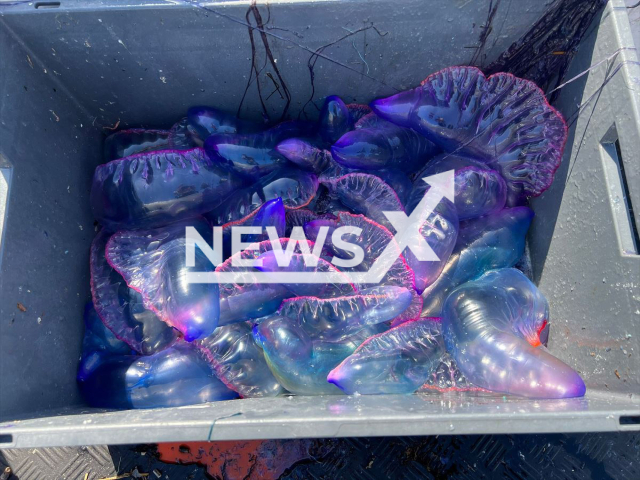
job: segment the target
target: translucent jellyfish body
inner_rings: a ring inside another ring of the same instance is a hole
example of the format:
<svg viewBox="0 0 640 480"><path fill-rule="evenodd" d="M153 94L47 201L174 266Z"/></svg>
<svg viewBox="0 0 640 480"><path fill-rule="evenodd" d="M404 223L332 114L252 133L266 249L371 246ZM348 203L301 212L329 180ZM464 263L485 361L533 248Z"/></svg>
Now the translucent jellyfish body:
<svg viewBox="0 0 640 480"><path fill-rule="evenodd" d="M295 253L287 255L286 250L277 252L272 250L264 253L257 259L256 268L274 280L283 273L293 275L292 280L287 280L283 284L294 296L317 296L323 298L328 298L353 294L358 290L341 271L328 261L312 253L299 254ZM316 275L318 280L312 283L308 280Z"/></svg>
<svg viewBox="0 0 640 480"><path fill-rule="evenodd" d="M95 218L102 224L112 230L123 228L150 228L211 211L227 199L230 194L243 186L243 182L232 174L220 168L211 162L200 148L182 151L169 150L133 155L98 166L94 174L90 200Z"/></svg>
<svg viewBox="0 0 640 480"><path fill-rule="evenodd" d="M550 354L541 342L548 333L548 302L535 286L517 269L502 269L489 271L476 280L464 284L454 290L446 299L442 313L443 330L446 347L456 361L460 369L473 384L492 391L535 398L566 398L583 396L586 389L583 381L577 373L562 361Z"/></svg>
<svg viewBox="0 0 640 480"><path fill-rule="evenodd" d="M279 238L285 237L285 232L286 222L285 218L286 212L282 198L275 198L277 199L267 201L259 208L240 220L230 222L222 225L223 237L223 259L227 259L233 252L233 238L234 232L236 232L236 242L251 243L260 242L268 239L267 227L274 227ZM242 230L235 227L250 227L254 233L245 232L242 236L237 234Z"/></svg>
<svg viewBox="0 0 640 480"><path fill-rule="evenodd" d="M204 357L191 345L183 342L149 356L118 355L97 351L83 357L78 376L78 384L85 399L90 406L104 408L126 408L143 409L181 406L237 398L237 394L225 386L215 375Z"/></svg>
<svg viewBox="0 0 640 480"><path fill-rule="evenodd" d="M412 300L411 292L407 288L392 286L381 286L364 290L352 295L324 299L310 296L292 298L284 300L278 312L279 315L294 320L310 335L315 339L331 341L342 341L366 327L389 321L397 317L408 308Z"/></svg>
<svg viewBox="0 0 640 480"><path fill-rule="evenodd" d="M276 146L276 150L287 159L301 168L307 170L317 173L321 173L331 166L333 160L330 152L316 146L309 142L302 139L295 138L291 138L281 142Z"/></svg>
<svg viewBox="0 0 640 480"><path fill-rule="evenodd" d="M90 251L90 282L93 301L95 308L103 323L120 339L136 352L147 355L157 352L169 346L177 340L178 332L163 322L150 310L144 307L141 295L129 287L121 275L110 266L105 256L106 245L111 235L102 229L93 240Z"/></svg>
<svg viewBox="0 0 640 480"><path fill-rule="evenodd" d="M295 168L287 167L265 176L250 186L236 191L219 207L210 212L205 216L215 225L221 225L240 220L258 209L267 201L280 198L287 210L305 207L311 203L315 196L318 188L318 180L315 174Z"/></svg>
<svg viewBox="0 0 640 480"><path fill-rule="evenodd" d="M224 168L234 173L252 180L256 180L265 175L275 171L287 164L287 159L276 150L277 145L288 138L303 136L310 131L308 124L297 122L285 122L264 132L252 134L215 134L208 137L204 144L204 148L210 159Z"/></svg>
<svg viewBox="0 0 640 480"><path fill-rule="evenodd" d="M414 229L409 232L408 242L417 247L421 244L430 248L435 257L428 261L424 257L429 257L430 252L423 248L406 249L403 254L409 266L413 269L415 276L415 290L420 293L437 279L445 265L455 245L458 233L459 223L457 211L452 199L454 198L451 184L454 177L446 172L428 177L417 177L406 207L406 212L410 214L409 218L422 218L419 230ZM437 182L437 188L432 190L430 182Z"/></svg>
<svg viewBox="0 0 640 480"><path fill-rule="evenodd" d="M337 178L324 179L322 183L334 197L351 210L363 214L372 220L390 229L393 228L383 211L404 211L403 204L394 190L378 176L361 173L351 173Z"/></svg>
<svg viewBox="0 0 640 480"><path fill-rule="evenodd" d="M234 273L234 281L220 283L220 325L226 325L231 323L260 318L275 313L284 299L294 295L285 285L274 283L262 283L257 281L256 270L252 265L240 266L235 265L237 260L253 263L264 253L272 250L273 245L269 239L258 243L254 249L247 249L235 254L216 267L216 273ZM285 248L289 239L281 239L281 247Z"/></svg>
<svg viewBox="0 0 640 480"><path fill-rule="evenodd" d="M406 322L387 331L369 338L338 366L329 373L328 380L348 394L402 394L413 393L426 383L430 375L438 365L444 352L444 345L439 324L431 319L420 319Z"/></svg>
<svg viewBox="0 0 640 480"><path fill-rule="evenodd" d="M131 353L131 347L121 340L110 330L106 327L98 315L91 301L85 306L84 317L84 321L85 331L83 339L83 354L99 351L115 354L125 355Z"/></svg>
<svg viewBox="0 0 640 480"><path fill-rule="evenodd" d="M533 83L506 73L499 73L486 78L476 67L449 67L431 75L417 88L372 102L371 107L378 115L398 125L414 129L446 151L452 153L457 153L481 160L500 172L511 190L528 195L538 195L551 185L554 174L560 163L567 135L567 128L561 115L549 105L542 91Z"/></svg>
<svg viewBox="0 0 640 480"><path fill-rule="evenodd" d="M189 108L187 114L187 118L189 126L194 129L199 138L203 141L211 135L216 134L246 134L259 132L262 128L258 125L247 121L241 120L232 115L215 108L206 106L197 106Z"/></svg>
<svg viewBox="0 0 640 480"><path fill-rule="evenodd" d="M504 207L507 197L507 187L500 174L480 162L464 157L447 154L443 154L434 158L417 177L421 178L451 170L455 170L455 198L454 203L459 220L474 218L497 212Z"/></svg>
<svg viewBox="0 0 640 480"><path fill-rule="evenodd" d="M244 398L255 397L275 396L282 393L283 389L273 375L268 367L261 348L254 341L251 325L247 322L220 327L210 336L193 343L200 350L213 368L217 376L231 389L237 392Z"/></svg>
<svg viewBox="0 0 640 480"><path fill-rule="evenodd" d="M439 277L425 289L422 295L424 301L422 315L427 317L440 315L443 303L446 297L454 288L463 283L478 277L488 270L514 266L523 255L526 235L534 215L533 211L527 207L516 207L509 209L505 209L493 214L467 221L461 223L456 245L453 252L446 263Z"/></svg>
<svg viewBox="0 0 640 480"><path fill-rule="evenodd" d="M121 130L110 135L105 139L103 150L104 161L107 162L140 153L157 150L162 150L168 148L169 142L169 131L165 130L127 129Z"/></svg>
<svg viewBox="0 0 640 480"><path fill-rule="evenodd" d="M189 272L213 272L215 267L199 248L195 248L194 263L191 267L187 265L186 244L186 228L192 228L211 244L212 238L212 229L203 218L195 218L151 230L119 231L110 238L106 247L106 257L110 265L123 276L128 286L142 294L144 306L152 311L167 324L179 330L188 342L210 335L218 325L219 317L219 292L218 285L214 283L189 283L187 279Z"/></svg>
<svg viewBox="0 0 640 480"><path fill-rule="evenodd" d="M358 128L343 135L331 148L332 155L337 162L346 167L367 170L373 170L392 167L408 172L412 172L422 167L431 158L439 151L434 144L423 136L410 129L387 122L382 121L376 127Z"/></svg>
<svg viewBox="0 0 640 480"><path fill-rule="evenodd" d="M352 122L349 110L343 101L338 96L328 96L325 100L319 116L319 131L321 136L326 143L333 144L343 135L352 128Z"/></svg>
<svg viewBox="0 0 640 480"><path fill-rule="evenodd" d="M306 395L339 394L341 390L326 381L329 372L356 349L373 332L369 329L362 330L341 342L329 342L313 338L294 320L279 316L274 316L265 319L253 327L253 332L257 343L261 346L271 370L282 386L292 393Z"/></svg>
<svg viewBox="0 0 640 480"><path fill-rule="evenodd" d="M394 237L389 230L362 215L353 215L342 211L338 216L337 227L347 227L352 232L341 235L341 239L348 243L359 247L363 253L362 261L356 265L350 266L338 266L343 273L360 274L367 274L367 277L355 285L358 291L377 286L397 286L407 288L412 294L412 301L410 305L396 320L403 321L418 317L422 307L421 297L415 292L415 276L413 271L407 264ZM344 260L353 260L355 253L331 242L327 239L328 248L331 248L336 256Z"/></svg>

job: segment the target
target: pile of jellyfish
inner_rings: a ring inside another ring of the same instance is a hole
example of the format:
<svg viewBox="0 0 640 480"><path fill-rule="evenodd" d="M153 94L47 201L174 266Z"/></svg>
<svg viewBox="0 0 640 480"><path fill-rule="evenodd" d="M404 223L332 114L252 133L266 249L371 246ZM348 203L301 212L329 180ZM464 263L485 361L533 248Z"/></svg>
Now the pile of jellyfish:
<svg viewBox="0 0 640 480"><path fill-rule="evenodd" d="M535 398L565 398L585 395L585 384L577 372L546 349L550 329L548 301L521 269L526 236L534 216L527 200L548 189L561 160L567 135L566 123L534 83L502 73L486 77L474 67L451 67L430 75L417 88L365 104L347 104L337 96L326 97L317 121L287 121L267 128L207 106L192 107L170 130L127 129L109 135L104 142L104 162L95 169L89 200L100 229L90 249L91 301L84 312L85 334L78 378L80 389L90 406L109 408L155 408L260 396L342 394L408 394L427 391L486 391ZM216 249L189 248L188 230ZM224 281L193 281L199 275Z"/></svg>

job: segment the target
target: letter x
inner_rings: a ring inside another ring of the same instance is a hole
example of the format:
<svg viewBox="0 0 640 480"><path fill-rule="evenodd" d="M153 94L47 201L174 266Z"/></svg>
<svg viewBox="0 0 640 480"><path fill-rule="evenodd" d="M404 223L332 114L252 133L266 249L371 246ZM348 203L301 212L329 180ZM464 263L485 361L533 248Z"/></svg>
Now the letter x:
<svg viewBox="0 0 640 480"><path fill-rule="evenodd" d="M382 211L397 232L395 238L401 252L407 247L412 251L418 261L439 261L438 257L420 232L422 226L432 213L442 198L446 197L453 201L454 197L454 170L423 178L431 187L408 217L404 211Z"/></svg>

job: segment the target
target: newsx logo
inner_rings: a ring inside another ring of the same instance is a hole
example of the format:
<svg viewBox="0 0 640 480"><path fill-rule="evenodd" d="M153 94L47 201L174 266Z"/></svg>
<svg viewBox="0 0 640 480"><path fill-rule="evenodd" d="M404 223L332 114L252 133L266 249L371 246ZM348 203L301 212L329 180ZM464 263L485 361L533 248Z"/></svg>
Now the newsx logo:
<svg viewBox="0 0 640 480"><path fill-rule="evenodd" d="M368 271L362 272L332 270L326 271L285 271L265 272L253 270L248 274L246 267L261 267L261 258L241 258L239 254L232 257L231 266L242 270L221 272L215 271L200 272L191 270L186 273L186 283L351 283L379 283L397 259L406 248L410 249L419 261L440 261L436 254L419 232L420 228L444 197L454 202L454 169L421 179L431 186L409 216L403 211L384 211L383 213L395 229L394 241L390 241ZM323 226L319 228L318 235L311 249L301 226L294 227L284 250L275 227L268 225L265 229L271 243L273 254L279 267L284 269L289 266L297 245L306 267L316 267L328 235L329 227ZM214 266L223 263L222 254L223 236L222 227L213 227L213 247L202 237L194 227L186 227L186 267L195 268L196 245ZM361 229L354 226L343 226L334 230L331 236L331 243L340 250L351 252L352 258L333 257L330 262L339 269L357 267L365 259L362 246L348 242L343 237L347 235L360 235ZM248 226L232 226L232 254L246 250L257 250L259 244L242 242L242 235L262 234L262 227Z"/></svg>

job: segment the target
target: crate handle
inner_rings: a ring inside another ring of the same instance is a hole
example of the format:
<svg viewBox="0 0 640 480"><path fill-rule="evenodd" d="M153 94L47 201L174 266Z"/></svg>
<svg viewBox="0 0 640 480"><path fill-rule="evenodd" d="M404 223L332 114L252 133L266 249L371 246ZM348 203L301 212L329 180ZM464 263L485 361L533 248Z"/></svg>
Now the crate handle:
<svg viewBox="0 0 640 480"><path fill-rule="evenodd" d="M639 254L640 239L624 166L617 129L614 123L602 138L600 148L604 172L607 180L609 199L619 243L622 254L626 256Z"/></svg>

